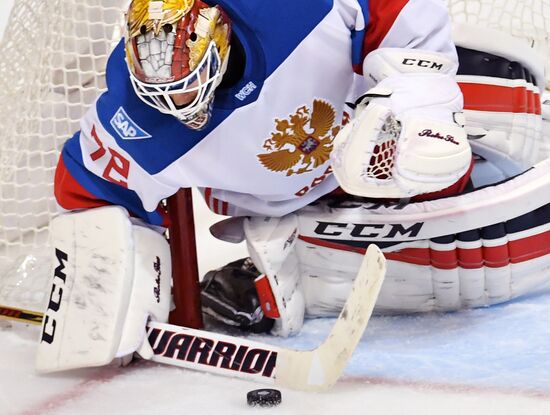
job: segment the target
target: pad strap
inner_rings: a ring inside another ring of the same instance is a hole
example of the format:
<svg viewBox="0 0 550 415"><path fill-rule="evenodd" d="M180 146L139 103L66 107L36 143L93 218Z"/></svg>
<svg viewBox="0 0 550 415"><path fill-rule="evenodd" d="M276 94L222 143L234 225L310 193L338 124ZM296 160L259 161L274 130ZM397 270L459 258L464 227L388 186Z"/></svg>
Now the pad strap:
<svg viewBox="0 0 550 415"><path fill-rule="evenodd" d="M245 220L244 227L249 253L255 265L263 274L257 281L260 300L265 314L276 318L272 333L284 337L298 333L302 327L305 307L300 277L298 257L295 248L298 233L296 216L292 214L281 218L249 218Z"/></svg>

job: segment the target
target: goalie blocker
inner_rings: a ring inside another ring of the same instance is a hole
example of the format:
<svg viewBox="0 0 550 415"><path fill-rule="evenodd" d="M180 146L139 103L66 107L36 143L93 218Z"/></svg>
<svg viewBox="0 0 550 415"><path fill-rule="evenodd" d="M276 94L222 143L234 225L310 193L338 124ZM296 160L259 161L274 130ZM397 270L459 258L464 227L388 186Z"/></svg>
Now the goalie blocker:
<svg viewBox="0 0 550 415"><path fill-rule="evenodd" d="M317 348L307 351L290 349L257 343L244 339L164 324L168 316L170 301L170 250L164 237L153 230L132 223L125 210L119 207L109 206L81 212L63 214L52 222L51 236L54 249L50 300L42 324L42 334L37 353L36 369L42 373L109 364L114 358L127 356L137 352L146 359L228 376L235 376L302 390L323 390L332 386L341 374L362 335L369 320L385 274L385 260L379 249L373 246L368 250L360 267L345 307L326 340Z"/></svg>

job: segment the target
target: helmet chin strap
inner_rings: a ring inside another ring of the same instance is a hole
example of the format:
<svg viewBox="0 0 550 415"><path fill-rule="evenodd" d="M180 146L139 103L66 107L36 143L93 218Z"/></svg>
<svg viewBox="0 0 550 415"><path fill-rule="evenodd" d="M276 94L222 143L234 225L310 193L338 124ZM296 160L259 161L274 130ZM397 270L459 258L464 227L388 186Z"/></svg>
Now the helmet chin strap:
<svg viewBox="0 0 550 415"><path fill-rule="evenodd" d="M200 110L192 116L186 119L175 117L186 126L191 129L198 131L204 129L210 118L212 110L213 102L213 98L204 109Z"/></svg>

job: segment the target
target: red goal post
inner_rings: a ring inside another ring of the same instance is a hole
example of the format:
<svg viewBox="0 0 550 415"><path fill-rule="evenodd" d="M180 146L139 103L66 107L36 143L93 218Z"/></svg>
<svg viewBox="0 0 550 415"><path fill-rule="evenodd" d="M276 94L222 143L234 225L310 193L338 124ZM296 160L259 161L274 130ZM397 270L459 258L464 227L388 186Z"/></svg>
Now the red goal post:
<svg viewBox="0 0 550 415"><path fill-rule="evenodd" d="M169 239L171 251L173 283L173 298L176 308L170 313L170 323L192 328L202 328L203 324L200 297L199 277L197 251L195 232L195 223L193 211L193 202L191 189L186 188L180 190L168 199L167 205L171 223L169 230Z"/></svg>

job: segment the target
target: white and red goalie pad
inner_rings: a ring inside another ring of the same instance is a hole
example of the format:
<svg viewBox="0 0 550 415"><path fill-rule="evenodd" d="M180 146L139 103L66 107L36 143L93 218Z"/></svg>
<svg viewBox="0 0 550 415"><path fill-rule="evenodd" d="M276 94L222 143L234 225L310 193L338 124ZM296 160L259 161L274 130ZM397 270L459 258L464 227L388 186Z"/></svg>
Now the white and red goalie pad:
<svg viewBox="0 0 550 415"><path fill-rule="evenodd" d="M136 225L131 222L125 209L115 206L108 206L80 212L62 214L53 220L51 226L52 253L51 290L43 321L40 342L37 350L36 367L39 372L47 372L105 365L111 362L114 358L129 355L136 351L146 358L154 354L146 339L145 327L149 318L162 322L167 320L171 301L170 291L171 273L170 249L163 235L147 227Z"/></svg>
<svg viewBox="0 0 550 415"><path fill-rule="evenodd" d="M306 314L315 316L335 314L347 296L350 284L365 250L372 242L381 247L388 262L387 276L377 303L377 311L403 312L443 311L501 303L530 292L550 279L550 159L537 165L523 174L504 182L457 196L426 202L386 205L352 200L325 200L298 211L299 235L296 247L300 261L300 270L306 301Z"/></svg>
<svg viewBox="0 0 550 415"><path fill-rule="evenodd" d="M465 24L455 24L453 32L453 37L456 44L460 62L457 80L464 96L464 106L467 132L474 152L491 160L495 155L501 159L499 163L511 174L515 174L550 156L549 134L543 134L543 120L541 106L541 95L545 88L544 67L544 59L526 43L505 33Z"/></svg>

